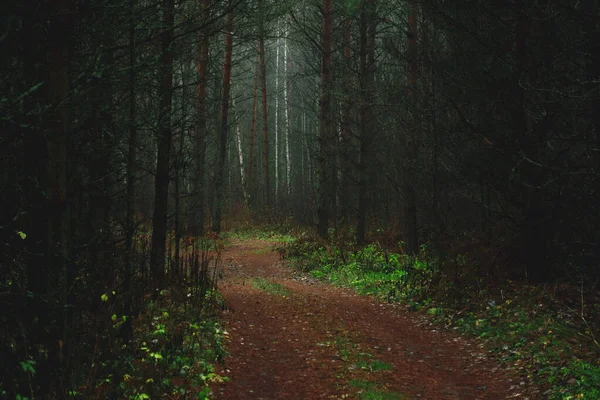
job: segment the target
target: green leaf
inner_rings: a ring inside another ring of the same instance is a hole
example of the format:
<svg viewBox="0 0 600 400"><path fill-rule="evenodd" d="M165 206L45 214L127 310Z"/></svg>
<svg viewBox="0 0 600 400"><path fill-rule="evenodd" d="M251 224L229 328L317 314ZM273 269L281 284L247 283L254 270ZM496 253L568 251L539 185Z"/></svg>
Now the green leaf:
<svg viewBox="0 0 600 400"><path fill-rule="evenodd" d="M35 375L36 371L34 366L35 366L36 363L35 360L28 360L26 361L22 361L19 363L23 371L30 374Z"/></svg>
<svg viewBox="0 0 600 400"><path fill-rule="evenodd" d="M197 393L196 398L199 400L207 400L210 393L210 387L206 386L201 392Z"/></svg>
<svg viewBox="0 0 600 400"><path fill-rule="evenodd" d="M104 302L108 301L109 298L107 294L102 294L101 296L101 300Z"/></svg>
<svg viewBox="0 0 600 400"><path fill-rule="evenodd" d="M20 231L17 232L17 233L23 241L24 240L25 240L27 236L24 232Z"/></svg>
<svg viewBox="0 0 600 400"><path fill-rule="evenodd" d="M116 313L115 315L114 313L111 318L113 320L111 321L116 321L117 317Z"/></svg>

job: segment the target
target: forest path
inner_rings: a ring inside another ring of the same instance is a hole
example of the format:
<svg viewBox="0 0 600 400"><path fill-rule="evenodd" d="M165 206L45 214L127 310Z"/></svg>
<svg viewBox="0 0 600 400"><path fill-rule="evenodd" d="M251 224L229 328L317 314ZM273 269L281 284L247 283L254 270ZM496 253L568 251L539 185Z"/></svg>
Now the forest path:
<svg viewBox="0 0 600 400"><path fill-rule="evenodd" d="M416 314L407 312L403 306L379 303L376 299L357 295L349 291L301 276L286 265L272 249L273 243L259 240L234 240L224 253L223 280L218 284L230 308L223 313L223 323L231 338L227 344L228 355L219 371L232 380L215 388L216 399L231 400L374 399L390 400L401 399L504 399L513 397L510 381L502 369L487 358L476 342L436 329L418 318Z"/></svg>

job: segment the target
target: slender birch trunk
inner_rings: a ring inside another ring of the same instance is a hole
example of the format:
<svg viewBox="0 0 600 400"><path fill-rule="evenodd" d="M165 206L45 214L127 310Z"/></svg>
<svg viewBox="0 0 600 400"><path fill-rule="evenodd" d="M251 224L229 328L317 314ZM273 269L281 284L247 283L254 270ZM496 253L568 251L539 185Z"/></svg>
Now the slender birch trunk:
<svg viewBox="0 0 600 400"><path fill-rule="evenodd" d="M286 23L284 42L284 68L285 90L284 95L285 117L285 143L286 177L286 192L288 199L291 194L291 182L290 178L291 174L290 149L289 143L290 133L290 112L291 82L289 77L289 73L291 65L291 57L289 56L287 35L288 31Z"/></svg>
<svg viewBox="0 0 600 400"><path fill-rule="evenodd" d="M245 169L243 149L242 142L242 137L240 124L238 119L236 117L236 140L238 156L239 163L240 169L240 178L241 186L245 204L248 205L248 193L247 188L246 173ZM232 101L234 112L236 112L236 107L235 100Z"/></svg>

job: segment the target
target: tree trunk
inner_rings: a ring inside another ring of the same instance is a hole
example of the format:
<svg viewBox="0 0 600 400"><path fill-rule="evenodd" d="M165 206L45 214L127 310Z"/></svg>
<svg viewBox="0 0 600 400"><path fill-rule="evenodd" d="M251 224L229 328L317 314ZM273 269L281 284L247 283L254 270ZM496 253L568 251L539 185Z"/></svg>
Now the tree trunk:
<svg viewBox="0 0 600 400"><path fill-rule="evenodd" d="M345 21L344 46L344 84L343 88L344 92L344 96L342 104L342 126L341 149L341 169L342 173L340 185L341 198L340 199L340 215L343 220L347 220L350 215L351 193L350 187L351 181L350 175L352 170L351 151L351 129L352 123L351 119L352 105L352 56L351 52L352 28L352 19L348 16Z"/></svg>
<svg viewBox="0 0 600 400"><path fill-rule="evenodd" d="M204 191L205 173L206 143L206 109L207 79L209 48L209 37L205 31L201 31L199 39L199 54L197 66L198 78L198 84L196 88L197 98L197 123L195 133L194 154L196 169L194 176L194 191L192 213L191 234L197 236L201 236L204 232L205 210L205 189ZM208 10L209 0L200 0L201 14L202 21L208 20Z"/></svg>
<svg viewBox="0 0 600 400"><path fill-rule="evenodd" d="M124 343L128 343L132 335L132 308L133 301L132 284L134 268L133 263L133 246L135 231L135 188L137 135L136 96L136 65L135 30L136 25L135 10L135 4L136 0L129 0L129 57L129 130L128 153L126 173L127 179L126 206L126 247L125 264L124 291L124 315L127 317L122 330Z"/></svg>
<svg viewBox="0 0 600 400"><path fill-rule="evenodd" d="M415 183L417 179L416 174L417 152L418 152L417 139L418 120L417 89L417 21L418 7L416 1L411 0L410 5L410 13L408 23L408 93L409 102L412 114L412 121L413 125L411 132L407 132L408 139L406 153L407 151L406 171L404 182L405 209L404 213L405 221L404 225L406 242L406 252L409 254L415 254L418 248L417 213Z"/></svg>
<svg viewBox="0 0 600 400"><path fill-rule="evenodd" d="M321 89L319 109L319 143L320 147L319 162L320 171L319 192L318 223L318 234L323 238L327 237L330 216L334 199L332 192L333 177L330 166L332 133L331 106L331 88L332 84L331 67L331 54L333 31L333 23L332 0L323 0L322 39Z"/></svg>
<svg viewBox="0 0 600 400"><path fill-rule="evenodd" d="M250 200L251 202L254 195L255 197L254 172L254 145L256 129L256 119L257 97L257 92L259 69L259 63L257 63L254 79L253 96L252 108L251 125L249 143L248 171L248 178L249 186ZM258 62L258 56L257 59Z"/></svg>
<svg viewBox="0 0 600 400"><path fill-rule="evenodd" d="M264 186L264 205L268 207L270 204L270 190L269 167L269 160L268 156L269 152L268 124L267 105L266 73L264 39L265 35L264 28L264 22L262 21L263 5L262 0L258 0L258 4L259 12L261 15L259 38L259 51L261 74L262 106L262 115L263 119L262 123L263 135L263 156Z"/></svg>
<svg viewBox="0 0 600 400"><path fill-rule="evenodd" d="M237 146L238 158L240 169L240 180L242 192L245 204L248 205L248 198L247 183L245 166L244 162L244 158L242 142L242 137L240 125L239 120L236 115L236 142ZM237 115L235 100L233 100L232 103L234 111Z"/></svg>
<svg viewBox="0 0 600 400"><path fill-rule="evenodd" d="M227 19L227 24L225 38L225 49L223 71L223 91L221 109L220 129L217 168L215 180L215 216L212 227L213 232L220 233L221 229L221 225L223 204L223 196L225 172L225 165L227 153L228 123L228 119L232 62L232 57L233 37L232 33L233 25L233 13L231 9L231 1L229 1L229 9Z"/></svg>
<svg viewBox="0 0 600 400"><path fill-rule="evenodd" d="M275 205L278 206L279 196L279 166L280 162L279 149L279 96L279 78L280 44L280 36L279 21L278 23L276 33L277 38L276 41L276 51L275 74L275 140L274 149L275 157L274 161L275 187L275 193L274 195Z"/></svg>
<svg viewBox="0 0 600 400"><path fill-rule="evenodd" d="M157 141L158 149L155 182L155 200L153 218L152 244L150 265L156 288L160 290L164 287L166 242L167 236L168 206L169 176L172 135L171 117L172 107L173 67L173 54L172 47L174 16L174 0L165 0L163 6L163 17L161 42L159 97L159 129ZM155 290L154 297L159 293Z"/></svg>
<svg viewBox="0 0 600 400"><path fill-rule="evenodd" d="M290 100L291 98L291 81L289 77L292 62L289 54L287 32L288 34L287 25L286 25L284 43L284 67L285 89L284 95L285 115L285 156L286 164L286 196L288 200L291 195L291 172L290 149L290 136L291 120L290 122L291 106Z"/></svg>
<svg viewBox="0 0 600 400"><path fill-rule="evenodd" d="M68 296L72 279L72 273L69 261L69 231L70 207L67 200L68 136L70 121L68 102L69 90L69 71L72 18L69 0L58 0L49 3L48 50L47 56L49 72L46 92L49 102L53 108L53 115L50 120L47 133L48 157L48 192L50 203L50 210L48 238L50 262L48 266L58 274L58 284L60 305L59 309L60 333L49 353L50 366L66 368L65 364L69 359L70 342L68 325Z"/></svg>
<svg viewBox="0 0 600 400"><path fill-rule="evenodd" d="M184 61L181 70L181 100L180 131L178 141L178 147L176 155L175 170L175 193L174 197L175 203L175 250L174 265L171 272L171 276L178 281L181 277L180 271L182 264L180 250L183 235L182 206L181 195L182 179L185 175L184 149L186 133L185 129L187 117L186 111L187 109L187 98L186 94L187 88L186 77L189 73L189 63Z"/></svg>
<svg viewBox="0 0 600 400"><path fill-rule="evenodd" d="M359 245L364 243L366 232L366 217L368 210L369 189L368 184L368 168L370 161L370 149L373 138L373 95L375 75L375 38L376 32L375 1L371 0L362 4L360 15L360 83L361 89L359 137L359 177L356 240Z"/></svg>

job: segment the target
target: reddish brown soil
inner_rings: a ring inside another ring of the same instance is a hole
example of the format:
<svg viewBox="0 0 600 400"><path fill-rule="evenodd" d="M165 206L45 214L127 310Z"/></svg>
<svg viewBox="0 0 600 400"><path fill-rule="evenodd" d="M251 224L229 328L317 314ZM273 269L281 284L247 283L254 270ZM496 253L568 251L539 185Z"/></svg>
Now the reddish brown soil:
<svg viewBox="0 0 600 400"><path fill-rule="evenodd" d="M512 391L510 379L500 367L488 358L479 343L436 328L399 305L382 304L372 298L355 295L351 291L321 283L301 276L282 262L278 254L270 251L272 244L256 240L234 241L224 254L223 279L219 285L229 307L223 314L224 325L229 334L228 352L220 371L231 380L215 388L215 398L224 400L329 399L503 399L520 396ZM354 379L373 382L380 391L397 393L398 397L370 397L350 383ZM253 286L253 278L262 278L282 285L290 292L287 296L258 289ZM356 363L362 353L364 359L382 361L393 367L387 371L370 371L361 369Z"/></svg>

